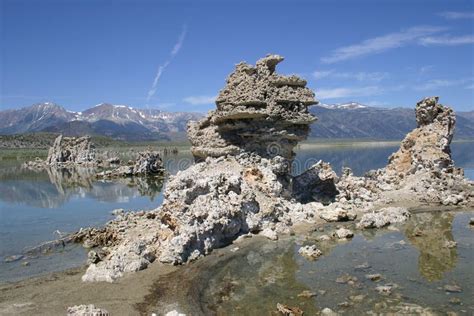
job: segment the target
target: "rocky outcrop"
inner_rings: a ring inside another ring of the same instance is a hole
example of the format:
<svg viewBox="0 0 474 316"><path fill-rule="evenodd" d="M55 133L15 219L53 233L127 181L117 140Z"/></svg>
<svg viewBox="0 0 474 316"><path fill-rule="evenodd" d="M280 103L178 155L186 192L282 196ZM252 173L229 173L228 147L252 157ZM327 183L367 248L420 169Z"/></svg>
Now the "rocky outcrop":
<svg viewBox="0 0 474 316"><path fill-rule="evenodd" d="M230 75L216 102L217 110L213 111L203 120L189 125L189 136L197 163L171 177L166 187L163 205L154 211L122 214L101 230L87 231L83 239L93 246L106 246L106 253L91 253L91 264L83 277L83 281L113 281L124 273L143 269L156 259L165 263L179 264L194 260L249 233L259 233L273 240L280 234L290 232L289 227L298 222L323 220L330 221L343 221L354 220L358 213L365 213L408 199L419 204L430 190L441 188L449 195L458 187L471 185L468 195L472 194L472 184L467 183L452 165L449 149L454 122L450 110L438 105L436 98L425 99L417 105L417 116L420 126L408 136L399 152L392 157L387 168L376 170L363 177L357 177L347 168L339 179L328 164L320 161L297 177L291 177L290 170L295 144L307 136L309 123L315 119L307 112L307 106L316 102L311 91L305 87L306 82L294 76L286 77L275 74L275 66L283 59L279 56L271 55L258 61L255 67L242 63L237 65L235 72ZM360 227L380 227L403 220L407 215L403 209L386 209L362 218ZM340 228L333 233L336 239L347 239L355 235L349 229ZM419 181L425 181L425 186L419 186Z"/></svg>
<svg viewBox="0 0 474 316"><path fill-rule="evenodd" d="M309 125L316 119L308 111L308 106L317 103L311 90L305 87L306 81L295 76L283 76L275 73L276 65L283 61L283 57L276 55L269 55L259 60L254 66L242 62L237 65L235 71L228 77L226 86L220 92L216 100L217 109L210 112L208 116L200 121L188 124L188 136L192 146L192 153L197 160L202 160L208 157L218 157L228 155L236 155L243 152L252 152L266 158L271 158L278 156L290 159L294 156L293 149L298 142L306 138L309 132Z"/></svg>
<svg viewBox="0 0 474 316"><path fill-rule="evenodd" d="M79 137L80 138L70 137L64 137L61 135L55 139L53 146L49 149L48 156L46 160L47 164L51 165L68 163L83 164L88 164L96 162L96 156L95 149L92 143L89 136Z"/></svg>
<svg viewBox="0 0 474 316"><path fill-rule="evenodd" d="M163 162L159 153L155 151L148 151L139 152L136 160L134 164L120 166L114 169L104 171L97 173L97 178L118 178L122 177L143 176L157 176L162 177L165 173Z"/></svg>
<svg viewBox="0 0 474 316"><path fill-rule="evenodd" d="M410 214L406 208L398 207L387 207L374 212L364 214L361 219L357 225L360 228L379 228L387 226L391 224L400 223L405 221L409 218Z"/></svg>
<svg viewBox="0 0 474 316"><path fill-rule="evenodd" d="M32 161L26 162L24 165L25 168L36 169L44 169L50 167L57 168L81 166L86 167L95 167L102 161L97 156L94 144L93 145L89 136L79 137L80 138L72 137L64 137L60 134L55 140L53 146L49 148L48 155L45 161L38 158Z"/></svg>
<svg viewBox="0 0 474 316"><path fill-rule="evenodd" d="M328 204L334 201L339 192L336 187L336 185L338 178L336 173L332 169L329 163L319 161L303 173L293 178L293 194L295 198L304 203L311 201L320 201Z"/></svg>
<svg viewBox="0 0 474 316"><path fill-rule="evenodd" d="M430 97L424 99L417 103L415 110L416 114L417 128L408 134L402 142L400 149L389 158L389 162L385 170L390 174L395 174L404 176L415 173L420 170L425 169L450 172L453 168L453 162L451 158L450 144L453 137L456 118L453 110L438 103L438 97Z"/></svg>
<svg viewBox="0 0 474 316"><path fill-rule="evenodd" d="M108 316L110 315L108 311L104 309L98 308L91 304L92 305L77 305L70 307L68 307L67 311L67 315L70 316Z"/></svg>

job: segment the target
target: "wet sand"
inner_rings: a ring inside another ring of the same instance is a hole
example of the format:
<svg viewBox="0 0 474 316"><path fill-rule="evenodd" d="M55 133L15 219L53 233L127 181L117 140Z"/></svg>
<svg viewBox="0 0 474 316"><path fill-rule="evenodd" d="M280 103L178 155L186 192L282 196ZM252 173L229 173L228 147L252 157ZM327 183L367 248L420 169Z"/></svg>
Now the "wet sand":
<svg viewBox="0 0 474 316"><path fill-rule="evenodd" d="M52 274L46 276L29 279L15 283L0 285L0 315L66 315L67 307L82 304L93 304L108 311L113 315L141 315L137 306L139 304L143 304L144 297L149 294L150 288L159 277L176 269L176 267L157 264L153 264L148 269L128 275L114 283L85 283L80 280L85 270L85 267Z"/></svg>

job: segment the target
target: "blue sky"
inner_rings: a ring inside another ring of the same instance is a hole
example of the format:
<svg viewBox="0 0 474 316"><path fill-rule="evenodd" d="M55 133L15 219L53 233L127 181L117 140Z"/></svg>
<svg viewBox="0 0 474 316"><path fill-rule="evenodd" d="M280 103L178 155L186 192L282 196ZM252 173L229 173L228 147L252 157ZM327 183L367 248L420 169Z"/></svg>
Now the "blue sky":
<svg viewBox="0 0 474 316"><path fill-rule="evenodd" d="M358 102L387 107L411 107L424 96L439 95L443 104L451 105L458 110L474 110L474 1L423 1L419 0L337 1L264 1L100 1L48 1L0 0L1 46L1 109L27 106L37 102L52 101L72 110L81 110L102 102L177 111L204 111L214 108L213 99L225 83L225 79L239 61L254 62L268 53L277 53L286 57L278 71L287 74L295 73L306 78L320 101L326 103Z"/></svg>

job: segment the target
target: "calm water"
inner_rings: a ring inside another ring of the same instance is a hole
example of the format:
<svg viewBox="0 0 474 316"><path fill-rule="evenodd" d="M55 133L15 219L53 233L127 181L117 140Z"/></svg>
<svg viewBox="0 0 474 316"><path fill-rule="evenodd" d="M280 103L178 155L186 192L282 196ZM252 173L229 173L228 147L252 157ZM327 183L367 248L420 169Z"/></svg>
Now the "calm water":
<svg viewBox="0 0 474 316"><path fill-rule="evenodd" d="M20 255L27 249L46 241L58 238L57 232L72 232L87 226L100 226L112 219L111 211L117 208L123 208L127 210L154 209L162 203L162 190L166 183L138 180L98 181L92 180L90 171L73 172L50 170L39 172L22 170L20 166L23 161L17 160L1 160L0 168L0 281L15 280L35 275L81 265L85 260L85 251L80 247L67 247L60 252L48 255L41 254L13 262L4 262L5 258L14 255ZM382 167L386 164L388 156L396 150L399 146L328 146L298 150L293 173L300 172L320 159L330 162L339 174L343 166L351 167L356 175L360 175L371 169ZM466 176L474 179L474 143L456 143L452 147L456 165L466 168ZM179 170L187 168L192 162L190 154L185 153L178 156L169 156L165 158L165 166L171 175ZM25 261L29 262L29 266L23 266Z"/></svg>

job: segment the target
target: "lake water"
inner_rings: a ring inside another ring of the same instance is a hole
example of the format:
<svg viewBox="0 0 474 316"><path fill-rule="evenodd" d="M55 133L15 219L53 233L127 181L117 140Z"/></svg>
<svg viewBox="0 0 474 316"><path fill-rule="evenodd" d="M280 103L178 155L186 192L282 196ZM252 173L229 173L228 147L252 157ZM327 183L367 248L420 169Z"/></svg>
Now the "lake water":
<svg viewBox="0 0 474 316"><path fill-rule="evenodd" d="M139 180L101 181L92 180L91 174L86 171L80 173L52 170L37 172L21 170L22 160L0 160L0 282L17 280L28 277L82 265L85 261L86 253L80 246L70 246L52 254L39 254L10 262L13 256L22 254L27 249L47 241L58 238L58 233L72 232L86 226L101 226L113 218L111 211L118 208L129 210L154 209L162 203L162 191L166 183ZM379 145L354 143L335 146L326 145L322 146L303 145L298 149L293 171L296 174L309 167L320 159L330 162L339 174L343 166L351 167L356 175L361 175L371 169L382 167L386 164L388 156L398 149L398 145ZM474 179L474 142L452 144L453 158L458 166L465 168L466 176ZM172 174L191 166L192 160L190 153L181 153L176 156L168 156L164 158L165 168Z"/></svg>

